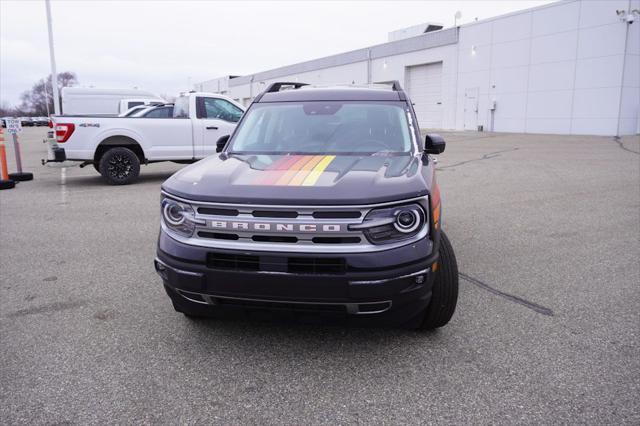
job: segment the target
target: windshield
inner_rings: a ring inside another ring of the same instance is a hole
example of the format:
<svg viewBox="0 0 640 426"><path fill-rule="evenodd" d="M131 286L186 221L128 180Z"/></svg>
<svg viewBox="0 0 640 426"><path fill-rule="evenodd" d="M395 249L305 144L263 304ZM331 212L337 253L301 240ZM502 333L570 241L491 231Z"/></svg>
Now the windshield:
<svg viewBox="0 0 640 426"><path fill-rule="evenodd" d="M400 102L333 101L329 102L316 101L312 102L291 102L255 104L250 108L233 138L230 152L272 154L351 154L410 153L412 146L407 115L406 105Z"/></svg>

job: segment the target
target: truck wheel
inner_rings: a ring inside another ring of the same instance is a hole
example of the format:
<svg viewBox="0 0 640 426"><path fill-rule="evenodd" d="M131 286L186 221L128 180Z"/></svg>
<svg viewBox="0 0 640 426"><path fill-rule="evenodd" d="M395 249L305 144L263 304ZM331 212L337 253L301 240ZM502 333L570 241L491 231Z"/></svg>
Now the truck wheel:
<svg viewBox="0 0 640 426"><path fill-rule="evenodd" d="M99 170L104 179L110 184L115 185L123 185L132 183L138 177L140 170L140 163L139 159L135 153L129 149L124 147L114 147L105 152L101 158L99 164Z"/></svg>
<svg viewBox="0 0 640 426"><path fill-rule="evenodd" d="M441 234L438 265L432 291L432 298L430 303L425 312L424 318L419 328L425 330L429 330L441 327L447 324L450 320L455 310L458 296L458 271L456 258L450 242L443 230Z"/></svg>

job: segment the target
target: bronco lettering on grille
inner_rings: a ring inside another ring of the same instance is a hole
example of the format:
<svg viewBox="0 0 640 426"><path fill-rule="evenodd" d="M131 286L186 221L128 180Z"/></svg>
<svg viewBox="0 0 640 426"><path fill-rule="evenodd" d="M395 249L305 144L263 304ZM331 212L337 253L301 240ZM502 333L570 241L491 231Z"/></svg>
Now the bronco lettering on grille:
<svg viewBox="0 0 640 426"><path fill-rule="evenodd" d="M226 221L215 220L213 221L209 221L209 227L217 229L243 230L250 231L275 232L281 232L285 233L290 232L343 232L343 225L339 224L305 224L250 222Z"/></svg>

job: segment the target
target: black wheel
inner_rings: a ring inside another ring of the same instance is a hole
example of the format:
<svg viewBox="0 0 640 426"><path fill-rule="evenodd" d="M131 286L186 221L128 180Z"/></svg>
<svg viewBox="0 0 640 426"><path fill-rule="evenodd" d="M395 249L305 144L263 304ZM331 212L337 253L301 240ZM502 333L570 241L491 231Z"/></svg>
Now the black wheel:
<svg viewBox="0 0 640 426"><path fill-rule="evenodd" d="M0 190L9 189L16 187L15 186L15 181L11 180L0 180Z"/></svg>
<svg viewBox="0 0 640 426"><path fill-rule="evenodd" d="M123 185L132 183L138 177L140 169L140 163L139 159L135 153L129 149L124 147L115 147L106 151L100 160L99 165L99 170L101 174L108 183L114 185Z"/></svg>
<svg viewBox="0 0 640 426"><path fill-rule="evenodd" d="M9 176L10 180L19 181L28 181L33 180L33 174L28 172L17 172L15 173L10 173Z"/></svg>
<svg viewBox="0 0 640 426"><path fill-rule="evenodd" d="M458 296L458 271L456 258L452 246L445 233L442 230L441 235L438 265L432 291L432 298L430 303L425 312L424 319L419 327L420 329L429 330L441 327L447 324L450 320L455 310Z"/></svg>

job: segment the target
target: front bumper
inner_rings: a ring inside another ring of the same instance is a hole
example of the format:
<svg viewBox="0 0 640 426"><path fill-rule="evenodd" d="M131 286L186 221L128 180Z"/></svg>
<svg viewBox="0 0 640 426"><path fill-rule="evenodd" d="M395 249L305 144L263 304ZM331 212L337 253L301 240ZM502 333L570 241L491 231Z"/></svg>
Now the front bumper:
<svg viewBox="0 0 640 426"><path fill-rule="evenodd" d="M265 311L317 317L343 319L356 324L400 325L416 317L429 305L434 276L430 267L437 259L437 253L431 240L426 238L409 245L381 252L344 254L277 253L219 250L183 244L160 231L155 269L163 279L168 294L177 306L203 314L217 312L221 313Z"/></svg>

